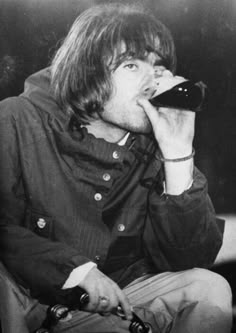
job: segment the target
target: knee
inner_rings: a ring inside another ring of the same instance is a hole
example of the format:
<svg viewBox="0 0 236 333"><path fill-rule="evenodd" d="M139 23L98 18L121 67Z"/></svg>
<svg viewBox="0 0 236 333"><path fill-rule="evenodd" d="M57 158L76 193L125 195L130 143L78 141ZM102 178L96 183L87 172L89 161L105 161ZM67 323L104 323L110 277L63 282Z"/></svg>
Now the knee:
<svg viewBox="0 0 236 333"><path fill-rule="evenodd" d="M219 308L225 312L225 311L229 312L232 311L232 294L231 289L229 284L225 278L218 274L205 269L196 268L191 270L191 275L190 279L192 279L191 288L191 292L193 297L200 302L208 303L210 305Z"/></svg>

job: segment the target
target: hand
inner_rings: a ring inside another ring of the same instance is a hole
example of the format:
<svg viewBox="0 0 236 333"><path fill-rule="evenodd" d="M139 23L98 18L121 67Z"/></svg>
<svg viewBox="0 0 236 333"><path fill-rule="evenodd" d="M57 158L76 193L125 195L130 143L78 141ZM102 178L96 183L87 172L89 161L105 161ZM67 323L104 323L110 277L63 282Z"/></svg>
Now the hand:
<svg viewBox="0 0 236 333"><path fill-rule="evenodd" d="M194 130L195 114L196 113L177 109L162 107L156 108L152 106L148 100L143 98L138 100L138 104L142 106L148 117L152 125L154 135L165 158L177 158L189 155L192 151L192 143L194 135ZM164 70L161 75L156 79L157 85L156 95L161 93L186 80L179 76L174 76L169 70Z"/></svg>
<svg viewBox="0 0 236 333"><path fill-rule="evenodd" d="M87 292L89 296L89 302L85 309L87 311L91 312L95 312L107 315L115 311L119 304L122 309L126 318L131 321L132 317L131 307L128 300L126 296L116 283L109 278L100 271L94 266L89 272L84 280L79 283L79 287L83 288Z"/></svg>

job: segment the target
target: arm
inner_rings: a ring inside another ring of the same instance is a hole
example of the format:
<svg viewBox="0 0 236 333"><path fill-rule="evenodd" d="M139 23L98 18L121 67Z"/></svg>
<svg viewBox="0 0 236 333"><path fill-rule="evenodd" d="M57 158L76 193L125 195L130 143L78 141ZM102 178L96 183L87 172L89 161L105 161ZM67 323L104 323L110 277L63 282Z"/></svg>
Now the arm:
<svg viewBox="0 0 236 333"><path fill-rule="evenodd" d="M194 136L195 114L196 113L172 108L160 107L157 109L152 106L147 99L142 98L137 102L142 106L150 121L151 122L154 136L160 148L164 160L171 160L174 162L164 162L165 178L165 185L166 193L174 195L178 195L184 192L192 182L193 178L193 159L188 159L184 161L177 161L177 159L182 159L183 157L190 156L193 150L192 145ZM174 86L186 80L178 76L174 76L170 71L163 68L162 70L156 79L157 87L156 93L159 94L173 86Z"/></svg>
<svg viewBox="0 0 236 333"><path fill-rule="evenodd" d="M5 143L0 146L0 198L1 202L0 213L0 257L1 259L15 278L17 282L30 289L32 296L39 299L43 303L54 305L65 301L74 303L77 294L73 293L73 287L78 285L85 289L89 295L90 301L87 307L88 311L95 312L110 311L121 304L127 317L131 317L131 311L127 298L117 285L96 268L96 264L91 263L91 259L86 257L79 251L67 244L37 235L32 229L31 214L28 214L28 207L31 202L27 189L26 176L31 177L27 174L24 178L24 172L21 161L22 155L18 152L20 151L17 125L15 114L12 109L20 108L20 101L16 100L17 104L10 101L0 103L0 141ZM110 301L105 307L100 303L100 297L109 295ZM24 132L24 127L21 122L20 131ZM33 176L37 178L37 170L34 170Z"/></svg>
<svg viewBox="0 0 236 333"><path fill-rule="evenodd" d="M205 177L197 170L193 166L193 157L184 161L164 162L165 181L166 189L165 194L159 198L154 192L150 195L149 202L149 214L146 225L145 240L149 252L159 270L175 270L191 268L195 266L206 267L213 263L215 257L221 245L222 238L222 234L216 223L215 213L212 205L207 193L207 185ZM160 148L163 158L173 160L182 158L191 155L194 130L195 113L181 110L174 109L160 108L157 110L146 100L141 100L140 103L143 107L152 124L154 136ZM163 80L175 80L168 70L168 75ZM177 77L177 84L180 78Z"/></svg>
<svg viewBox="0 0 236 333"><path fill-rule="evenodd" d="M0 257L10 271L18 282L31 289L33 296L44 295L47 302L56 295L73 269L89 261L89 259L80 255L76 250L67 245L38 236L27 228L27 202L28 200L24 183L18 149L18 142L16 128L16 122L12 110L19 104L11 100L0 103L0 140L2 144L0 146L0 198L1 202L0 213Z"/></svg>

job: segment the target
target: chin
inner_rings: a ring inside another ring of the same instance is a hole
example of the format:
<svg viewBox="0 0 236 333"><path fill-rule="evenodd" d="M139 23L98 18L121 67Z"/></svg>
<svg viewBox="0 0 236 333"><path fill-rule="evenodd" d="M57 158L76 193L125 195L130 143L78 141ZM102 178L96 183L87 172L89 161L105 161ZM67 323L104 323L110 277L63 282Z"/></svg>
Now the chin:
<svg viewBox="0 0 236 333"><path fill-rule="evenodd" d="M147 120L145 119L141 124L136 126L136 128L135 132L145 134L151 133L152 131L152 127L150 122L147 118Z"/></svg>
<svg viewBox="0 0 236 333"><path fill-rule="evenodd" d="M151 133L152 131L152 127L149 125L145 126L141 125L143 126L135 126L135 127L133 126L128 129L130 131L134 133L147 134Z"/></svg>

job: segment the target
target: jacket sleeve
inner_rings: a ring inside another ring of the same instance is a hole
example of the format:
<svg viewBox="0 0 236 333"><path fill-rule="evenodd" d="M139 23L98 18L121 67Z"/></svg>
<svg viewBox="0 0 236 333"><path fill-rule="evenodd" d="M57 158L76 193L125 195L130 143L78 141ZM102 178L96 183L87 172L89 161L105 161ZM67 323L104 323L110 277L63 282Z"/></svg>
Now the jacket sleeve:
<svg viewBox="0 0 236 333"><path fill-rule="evenodd" d="M74 248L59 242L55 242L37 235L33 232L24 227L24 220L26 217L26 203L27 199L25 192L24 183L22 179L21 164L18 151L18 145L16 132L14 128L14 115L11 115L11 101L8 101L0 103L0 186L0 258L15 278L17 282L30 289L33 296L44 295L44 302L52 302L71 272L74 268L89 261L89 259L80 255Z"/></svg>
<svg viewBox="0 0 236 333"><path fill-rule="evenodd" d="M207 181L201 172L195 167L194 174L194 179L192 187L179 196L167 195L158 196L155 190L150 193L149 198L149 208L144 235L144 239L147 251L152 260L159 271L174 270L182 270L197 267L208 267L212 265L219 250L222 244L223 230L218 225L214 209L208 194Z"/></svg>

